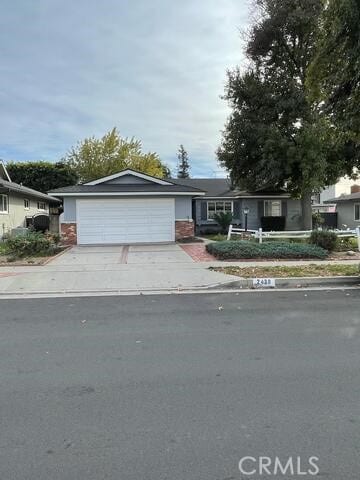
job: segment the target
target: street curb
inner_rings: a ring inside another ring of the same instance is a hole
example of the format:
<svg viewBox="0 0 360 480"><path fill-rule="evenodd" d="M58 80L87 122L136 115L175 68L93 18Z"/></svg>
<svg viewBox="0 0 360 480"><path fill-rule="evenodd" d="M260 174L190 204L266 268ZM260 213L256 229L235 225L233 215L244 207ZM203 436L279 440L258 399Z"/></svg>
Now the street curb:
<svg viewBox="0 0 360 480"><path fill-rule="evenodd" d="M210 285L193 287L161 288L118 289L114 288L91 290L74 290L44 291L22 292L16 291L0 292L0 299L43 298L94 296L140 295L201 293L227 293L243 291L260 291L264 292L268 291L293 290L325 288L343 289L360 287L360 276L346 277L306 277L280 278L276 279L275 288L263 287L253 287L253 278L242 278L238 280L227 282L223 282Z"/></svg>
<svg viewBox="0 0 360 480"><path fill-rule="evenodd" d="M346 286L360 286L360 276L337 276L335 277L297 277L275 278L275 289L280 288L299 288L335 286L339 287ZM215 288L232 288L237 289L241 288L261 290L268 289L270 287L253 287L253 278L241 278L241 279L220 284Z"/></svg>

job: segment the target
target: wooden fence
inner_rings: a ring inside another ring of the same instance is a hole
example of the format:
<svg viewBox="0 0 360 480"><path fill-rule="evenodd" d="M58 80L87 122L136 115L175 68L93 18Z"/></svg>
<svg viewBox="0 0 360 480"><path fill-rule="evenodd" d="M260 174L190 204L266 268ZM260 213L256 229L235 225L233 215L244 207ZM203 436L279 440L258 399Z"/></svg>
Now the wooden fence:
<svg viewBox="0 0 360 480"><path fill-rule="evenodd" d="M247 230L230 225L228 231L227 240L230 240L232 235L242 235L246 233L257 239L261 243L267 239L302 239L309 238L313 230L293 231L278 231L264 232L261 227L257 230ZM355 229L351 230L330 230L333 232L340 238L357 238L358 249L360 252L360 226Z"/></svg>

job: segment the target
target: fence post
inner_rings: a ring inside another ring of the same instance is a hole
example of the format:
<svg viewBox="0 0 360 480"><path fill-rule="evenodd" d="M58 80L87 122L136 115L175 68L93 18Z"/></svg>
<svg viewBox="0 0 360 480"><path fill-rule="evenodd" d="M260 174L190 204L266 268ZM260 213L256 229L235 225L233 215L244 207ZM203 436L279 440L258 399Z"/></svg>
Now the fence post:
<svg viewBox="0 0 360 480"><path fill-rule="evenodd" d="M232 230L232 224L230 224L229 227L227 238L228 242L231 238Z"/></svg>
<svg viewBox="0 0 360 480"><path fill-rule="evenodd" d="M358 247L359 252L360 250L360 227L356 227L357 239Z"/></svg>
<svg viewBox="0 0 360 480"><path fill-rule="evenodd" d="M258 231L259 237L259 243L262 244L262 228L260 227Z"/></svg>

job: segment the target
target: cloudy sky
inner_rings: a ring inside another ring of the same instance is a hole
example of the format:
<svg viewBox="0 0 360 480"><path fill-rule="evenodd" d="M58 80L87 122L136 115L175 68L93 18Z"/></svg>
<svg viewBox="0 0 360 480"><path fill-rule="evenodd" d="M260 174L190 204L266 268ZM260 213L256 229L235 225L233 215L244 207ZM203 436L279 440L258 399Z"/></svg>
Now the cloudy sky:
<svg viewBox="0 0 360 480"><path fill-rule="evenodd" d="M173 169L176 164L176 151L181 142L190 154L193 176L222 176L214 152L219 143L221 130L228 113L226 103L219 98L223 91L227 69L243 62L239 29L244 28L248 20L248 0L2 0L1 5L0 28L0 158L7 160L59 160L78 140L92 135L100 136L116 125L123 136L134 136L142 141L144 150L157 151L163 160Z"/></svg>

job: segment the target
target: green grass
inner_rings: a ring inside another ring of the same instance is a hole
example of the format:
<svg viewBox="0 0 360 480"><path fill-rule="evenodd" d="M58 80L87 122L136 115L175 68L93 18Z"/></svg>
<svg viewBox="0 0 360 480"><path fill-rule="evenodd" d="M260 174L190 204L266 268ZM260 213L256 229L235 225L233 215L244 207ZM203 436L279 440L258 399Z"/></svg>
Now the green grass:
<svg viewBox="0 0 360 480"><path fill-rule="evenodd" d="M7 252L6 247L4 243L0 242L0 255L5 255Z"/></svg>
<svg viewBox="0 0 360 480"><path fill-rule="evenodd" d="M328 264L322 265L310 264L312 265L298 266L289 266L259 267L210 267L210 269L219 272L246 278L277 278L300 277L321 277L344 276L354 276L359 275L359 265Z"/></svg>
<svg viewBox="0 0 360 480"><path fill-rule="evenodd" d="M209 234L203 235L200 237L205 238L214 241L223 241L227 239L227 235L222 234L218 233L216 234Z"/></svg>
<svg viewBox="0 0 360 480"><path fill-rule="evenodd" d="M210 240L218 242L227 240L227 234L216 233L218 234L213 234L203 235L202 237ZM239 235L232 235L231 237L231 241L236 241L245 240ZM252 237L249 237L245 239L249 241L251 241L258 242L258 240Z"/></svg>

